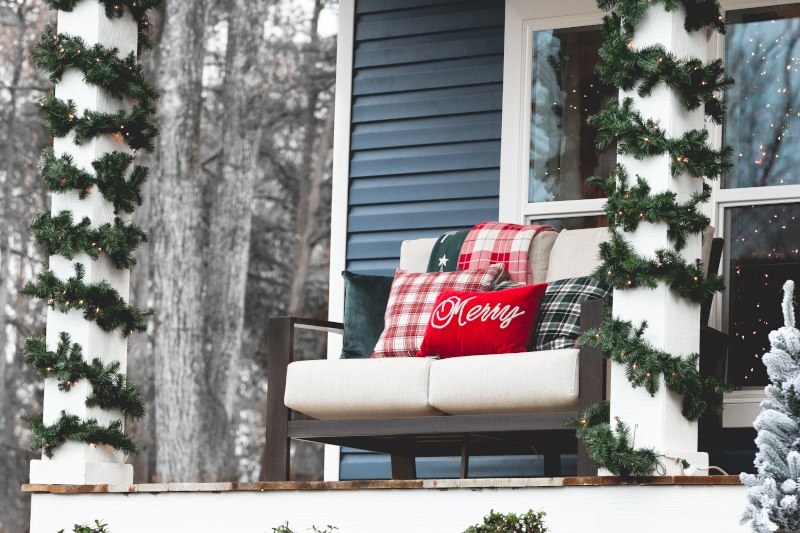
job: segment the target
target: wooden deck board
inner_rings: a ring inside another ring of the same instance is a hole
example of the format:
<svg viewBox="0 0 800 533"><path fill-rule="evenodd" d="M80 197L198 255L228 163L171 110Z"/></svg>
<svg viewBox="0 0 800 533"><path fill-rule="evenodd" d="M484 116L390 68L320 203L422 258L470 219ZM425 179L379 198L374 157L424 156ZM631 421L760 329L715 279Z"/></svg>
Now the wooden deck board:
<svg viewBox="0 0 800 533"><path fill-rule="evenodd" d="M659 476L642 478L594 477L513 478L450 479L434 480L389 480L321 482L183 483L124 485L62 485L26 484L21 487L22 492L31 493L69 494L88 493L151 493L174 492L221 492L254 491L319 490L365 490L388 489L432 489L441 490L453 488L512 488L577 486L664 485L741 485L738 476Z"/></svg>

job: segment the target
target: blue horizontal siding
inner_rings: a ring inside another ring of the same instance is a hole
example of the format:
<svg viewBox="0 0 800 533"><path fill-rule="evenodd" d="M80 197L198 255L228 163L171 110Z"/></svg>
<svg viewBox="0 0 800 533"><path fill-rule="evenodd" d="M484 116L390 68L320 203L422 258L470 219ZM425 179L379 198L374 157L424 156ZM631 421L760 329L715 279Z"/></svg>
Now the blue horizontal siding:
<svg viewBox="0 0 800 533"><path fill-rule="evenodd" d="M355 97L352 109L352 123L434 116L494 111L502 111L502 82L483 85L451 88Z"/></svg>
<svg viewBox="0 0 800 533"><path fill-rule="evenodd" d="M445 0L357 0L354 63L347 248L347 269L357 273L393 276L399 265L400 246L403 240L438 236L447 231L468 229L480 222L498 219L503 57L504 0L459 1ZM340 471L341 479L385 479L391 476L388 456L343 450ZM475 476L542 475L535 455L506 458L487 457L471 459L471 469ZM418 458L417 466L420 477L457 477L458 458Z"/></svg>
<svg viewBox="0 0 800 533"><path fill-rule="evenodd" d="M502 82L503 56L498 54L477 58L463 58L419 64L403 65L359 70L354 79L353 95L362 95L406 91Z"/></svg>
<svg viewBox="0 0 800 533"><path fill-rule="evenodd" d="M351 150L359 150L450 143L494 140L499 138L501 130L501 113L480 113L474 114L460 115L358 124L354 126L351 138Z"/></svg>
<svg viewBox="0 0 800 533"><path fill-rule="evenodd" d="M474 170L405 176L375 177L354 179L351 184L351 195L350 206L388 203L442 200L451 199L457 190L461 198L471 198L492 197L497 193L495 183L496 169Z"/></svg>
<svg viewBox="0 0 800 533"><path fill-rule="evenodd" d="M422 7L417 9L364 14L359 16L355 36L356 41L383 39L395 37L452 31L493 26L502 26L504 22L504 0L482 0L475 2L466 2Z"/></svg>
<svg viewBox="0 0 800 533"><path fill-rule="evenodd" d="M357 43L355 47L354 67L358 69L368 67L383 66L467 57L473 59L486 54L502 54L504 46L504 27L491 27L441 34L433 34Z"/></svg>

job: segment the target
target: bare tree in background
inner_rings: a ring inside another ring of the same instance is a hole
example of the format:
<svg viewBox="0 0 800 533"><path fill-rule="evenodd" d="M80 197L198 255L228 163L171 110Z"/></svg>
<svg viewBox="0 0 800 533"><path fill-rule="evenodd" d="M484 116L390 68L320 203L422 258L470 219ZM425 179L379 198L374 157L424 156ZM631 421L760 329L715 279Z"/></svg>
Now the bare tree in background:
<svg viewBox="0 0 800 533"><path fill-rule="evenodd" d="M19 289L40 267L44 258L43 250L30 241L29 218L36 210L48 204L46 189L37 177L36 161L48 135L42 131L32 100L48 88L46 77L37 72L29 60L29 53L51 16L44 0L6 0L0 3L0 473L0 532L27 532L30 515L30 498L20 492L20 485L28 481L29 460L35 457L28 449L29 434L19 419L21 412L35 409L41 405L42 389L35 374L23 365L21 348L25 339L44 324L45 309L40 302L32 302L19 295Z"/></svg>
<svg viewBox="0 0 800 533"><path fill-rule="evenodd" d="M237 466L234 449L235 398L238 390L244 323L245 300L252 222L252 199L259 161L259 153L264 127L267 84L264 74L265 52L264 27L272 1L233 0L228 21L228 34L224 77L222 130L218 177L212 180L213 197L211 205L206 273L206 290L204 359L207 364L203 423L205 481L234 480Z"/></svg>
<svg viewBox="0 0 800 533"><path fill-rule="evenodd" d="M131 304L156 309L146 333L133 335L129 342L128 376L141 388L148 411L144 421L125 424L143 452L133 458L135 483L215 480L258 480L264 445L266 394L266 332L269 317L293 313L320 318L327 316L328 258L330 215L330 165L336 37L325 37L317 30L324 2L313 0L273 0L245 3L239 0L167 1L164 10L151 15L151 34L156 48L142 56L145 69L162 94L157 117L161 131L154 154L136 154L138 164L150 167L151 177L143 191L144 203L134 215L137 224L151 232L151 242L136 251L137 264L131 271ZM40 455L29 451L30 433L17 416L42 409L42 381L23 362L23 341L43 327L47 310L40 300L26 300L17 291L34 277L48 257L30 238L29 221L36 210L49 205L49 193L35 169L40 152L52 137L43 131L33 99L52 89L44 74L35 69L28 58L45 25L57 21L44 0L0 0L0 472L0 532L27 532L31 498L18 490L28 479L29 460ZM292 447L292 479L313 480L322 478L322 447L300 442ZM324 357L326 336L300 332L295 346L298 359ZM222 429L222 421L228 426L211 437L208 428ZM218 326L225 336L205 333Z"/></svg>
<svg viewBox="0 0 800 533"><path fill-rule="evenodd" d="M160 106L159 166L153 189L153 210L154 302L157 310L155 333L156 390L155 405L157 449L156 467L159 481L196 481L201 477L202 418L201 385L203 372L202 229L202 184L199 177L200 122L202 106L202 79L205 44L206 0L197 0L192 2L168 1L165 8L163 30L160 41L158 83L161 93Z"/></svg>

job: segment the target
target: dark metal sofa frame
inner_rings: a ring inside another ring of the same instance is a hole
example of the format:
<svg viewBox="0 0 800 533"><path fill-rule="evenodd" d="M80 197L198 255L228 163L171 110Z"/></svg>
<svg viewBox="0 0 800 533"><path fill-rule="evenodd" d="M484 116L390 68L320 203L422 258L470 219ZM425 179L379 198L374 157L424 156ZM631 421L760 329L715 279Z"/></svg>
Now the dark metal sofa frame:
<svg viewBox="0 0 800 533"><path fill-rule="evenodd" d="M556 477L561 475L560 454L577 453L577 473L579 477L597 475L597 468L571 430L561 427L568 418L578 416L578 412L484 415L455 415L400 418L339 420L291 419L291 410L284 405L287 367L293 361L295 328L343 333L342 323L292 317L270 318L268 337L266 446L262 473L263 481L289 481L290 438L390 454L392 479L416 479L415 457L461 457L460 478L469 478L469 456L506 455L543 455L545 477ZM607 365L599 348L581 347L579 358L579 412L605 398ZM701 373L723 379L727 350L727 336L702 324L701 329ZM699 450L710 452L712 461L721 459L721 416L709 415L700 420ZM580 322L581 332L598 327L603 319L603 300L582 302ZM722 250L721 239L714 239L710 271L717 271ZM704 306L701 321L707 324L709 307Z"/></svg>

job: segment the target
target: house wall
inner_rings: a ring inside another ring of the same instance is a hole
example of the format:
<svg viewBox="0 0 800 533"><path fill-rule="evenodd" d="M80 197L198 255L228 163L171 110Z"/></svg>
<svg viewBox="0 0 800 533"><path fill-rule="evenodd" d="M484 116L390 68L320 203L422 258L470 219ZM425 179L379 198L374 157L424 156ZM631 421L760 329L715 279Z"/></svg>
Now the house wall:
<svg viewBox="0 0 800 533"><path fill-rule="evenodd" d="M467 229L482 221L498 219L501 118L505 5L503 0L470 2L447 0L356 0L356 6L347 232L347 269L357 273L392 276L399 263L400 244L403 240L438 236L451 229Z"/></svg>
<svg viewBox="0 0 800 533"><path fill-rule="evenodd" d="M355 0L346 261L346 270L365 274L393 276L398 265L402 240L438 236L449 230L468 229L480 222L498 219L505 1L501 0L470 2L449 0ZM339 479L384 479L391 476L388 456L342 449ZM487 458L486 475L505 475L508 469L535 476L539 466L531 456L498 462ZM445 458L418 459L420 477L458 477L458 462Z"/></svg>
<svg viewBox="0 0 800 533"><path fill-rule="evenodd" d="M623 486L581 486L501 488L320 490L290 490L97 494L32 494L31 533L53 533L62 529L71 531L73 524L92 524L98 518L114 533L170 533L174 532L211 533L225 532L248 533L266 533L288 521L291 531L302 532L332 524L342 533L457 533L482 520L490 511L524 513L530 509L547 512L544 520L549 532L670 533L674 532L725 533L750 531L749 525L738 525L738 519L746 503L746 488L741 485L627 485Z"/></svg>

